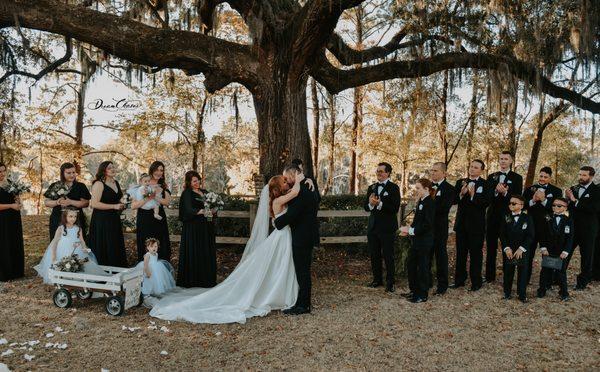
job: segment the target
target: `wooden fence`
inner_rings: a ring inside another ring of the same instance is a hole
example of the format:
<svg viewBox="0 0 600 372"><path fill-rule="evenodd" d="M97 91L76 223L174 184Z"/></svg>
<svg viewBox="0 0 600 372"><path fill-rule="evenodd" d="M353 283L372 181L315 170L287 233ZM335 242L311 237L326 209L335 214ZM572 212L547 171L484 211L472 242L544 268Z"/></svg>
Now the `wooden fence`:
<svg viewBox="0 0 600 372"><path fill-rule="evenodd" d="M370 214L362 210L318 210L318 218L328 218L332 217L341 218L367 218ZM232 211L224 210L218 212L218 216L222 218L244 218L249 220L250 232L255 220L257 205L251 202L249 211ZM354 236L328 236L320 238L321 244L336 244L359 243L366 243L367 239L366 235L356 235ZM216 244L245 244L250 237L238 237L216 236ZM399 226L404 219L406 208L406 203L402 202L398 216ZM178 216L178 209L165 209L166 216ZM136 240L136 234L134 233L125 233L125 239ZM181 235L170 235L170 240L174 242L180 242ZM131 210L125 212L127 217L131 218L133 213Z"/></svg>

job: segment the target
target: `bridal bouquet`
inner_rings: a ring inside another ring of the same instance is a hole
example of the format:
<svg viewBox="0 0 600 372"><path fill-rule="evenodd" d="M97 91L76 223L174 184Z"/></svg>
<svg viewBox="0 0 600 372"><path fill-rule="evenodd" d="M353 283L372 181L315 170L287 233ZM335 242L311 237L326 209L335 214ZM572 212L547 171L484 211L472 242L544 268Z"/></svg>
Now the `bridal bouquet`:
<svg viewBox="0 0 600 372"><path fill-rule="evenodd" d="M6 189L7 192L17 196L21 195L21 194L30 192L30 186L21 182L20 180L16 180L16 181L9 180L8 185Z"/></svg>
<svg viewBox="0 0 600 372"><path fill-rule="evenodd" d="M88 258L80 258L77 254L73 254L64 257L60 260L52 265L52 267L54 270L66 272L78 272L83 271L84 263L88 262Z"/></svg>
<svg viewBox="0 0 600 372"><path fill-rule="evenodd" d="M151 187L149 186L145 186L147 187L144 187L142 192L142 196L144 199L149 198L155 194L155 190Z"/></svg>
<svg viewBox="0 0 600 372"><path fill-rule="evenodd" d="M224 202L221 197L217 194L213 192L209 192L204 195L203 200L205 212L205 216L208 221L212 221L212 210L222 210L224 206Z"/></svg>
<svg viewBox="0 0 600 372"><path fill-rule="evenodd" d="M51 200L57 200L61 198L65 198L68 194L70 190L70 189L65 183L61 182L54 182L44 194L45 197Z"/></svg>

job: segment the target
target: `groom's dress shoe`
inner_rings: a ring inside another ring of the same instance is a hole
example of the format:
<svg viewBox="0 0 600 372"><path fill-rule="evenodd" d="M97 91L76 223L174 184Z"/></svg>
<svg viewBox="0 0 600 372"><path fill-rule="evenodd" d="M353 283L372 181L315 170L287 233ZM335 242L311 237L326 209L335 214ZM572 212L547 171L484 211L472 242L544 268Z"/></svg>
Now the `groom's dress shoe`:
<svg viewBox="0 0 600 372"><path fill-rule="evenodd" d="M289 310L290 311L286 313L285 311L283 312L289 315L296 315L307 314L311 312L311 309L307 307L305 307L298 306L287 310Z"/></svg>
<svg viewBox="0 0 600 372"><path fill-rule="evenodd" d="M385 291L389 293L394 293L395 291L395 287L392 283L392 285L387 285Z"/></svg>
<svg viewBox="0 0 600 372"><path fill-rule="evenodd" d="M381 282L374 281L370 283L367 286L367 287L372 288L376 288L381 286L384 284Z"/></svg>
<svg viewBox="0 0 600 372"><path fill-rule="evenodd" d="M286 309L283 310L282 313L287 315L291 315L296 308L296 306L293 306L293 307Z"/></svg>

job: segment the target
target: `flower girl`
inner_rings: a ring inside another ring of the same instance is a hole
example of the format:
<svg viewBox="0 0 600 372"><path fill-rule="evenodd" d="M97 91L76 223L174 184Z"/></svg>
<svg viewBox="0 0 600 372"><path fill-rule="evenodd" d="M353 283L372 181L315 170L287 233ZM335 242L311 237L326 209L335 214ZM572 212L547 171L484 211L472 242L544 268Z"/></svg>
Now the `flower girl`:
<svg viewBox="0 0 600 372"><path fill-rule="evenodd" d="M153 210L155 219L162 220L162 217L159 213L160 209L160 205L155 196L160 194L150 185L150 181L151 177L146 173L144 173L140 176L139 185L133 187L130 192L129 192L134 199L139 201L144 200L148 200L140 207L146 210ZM154 196L154 198L150 197Z"/></svg>
<svg viewBox="0 0 600 372"><path fill-rule="evenodd" d="M82 230L78 223L78 210L73 208L67 208L62 211L61 224L57 229L54 237L47 249L40 263L34 267L39 276L43 278L44 283L49 284L48 271L52 264L65 257L75 254L81 258L88 258L91 263L96 266L97 261L94 255L86 245L82 234Z"/></svg>
<svg viewBox="0 0 600 372"><path fill-rule="evenodd" d="M142 284L142 294L145 296L159 296L175 287L175 281L172 273L173 269L167 261L158 259L159 240L152 238L148 238L145 242L147 252L144 256L144 260L137 265L138 268L143 268L144 274L144 278Z"/></svg>

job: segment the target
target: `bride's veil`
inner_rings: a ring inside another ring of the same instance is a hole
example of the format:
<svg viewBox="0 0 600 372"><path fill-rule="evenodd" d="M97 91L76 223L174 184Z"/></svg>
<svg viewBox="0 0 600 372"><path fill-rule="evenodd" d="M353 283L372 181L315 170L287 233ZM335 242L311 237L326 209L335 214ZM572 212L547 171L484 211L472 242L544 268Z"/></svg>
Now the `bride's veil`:
<svg viewBox="0 0 600 372"><path fill-rule="evenodd" d="M269 221L270 217L269 204L269 189L268 185L265 185L259 198L259 203L255 220L252 229L250 237L246 245L240 262L244 261L255 249L260 244L267 239L269 231Z"/></svg>

